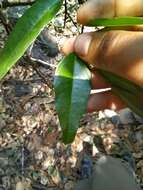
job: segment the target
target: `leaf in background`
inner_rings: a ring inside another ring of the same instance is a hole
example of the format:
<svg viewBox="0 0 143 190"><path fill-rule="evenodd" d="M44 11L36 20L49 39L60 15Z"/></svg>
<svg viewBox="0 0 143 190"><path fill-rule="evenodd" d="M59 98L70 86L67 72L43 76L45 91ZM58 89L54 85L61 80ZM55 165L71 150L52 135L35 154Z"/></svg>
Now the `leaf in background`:
<svg viewBox="0 0 143 190"><path fill-rule="evenodd" d="M12 32L8 38L8 40L4 48L0 54L0 80L8 71L24 53L25 51L29 46L35 39L46 24L53 18L60 8L62 4L62 0L37 0L32 6L32 7L27 10L24 14L18 21Z"/></svg>
<svg viewBox="0 0 143 190"><path fill-rule="evenodd" d="M87 25L88 26L127 26L138 25L143 24L143 18L141 17L116 17L112 18L97 18L90 21Z"/></svg>
<svg viewBox="0 0 143 190"><path fill-rule="evenodd" d="M111 72L100 69L97 68L96 71L111 85L112 89L112 91L126 103L135 113L142 117L143 117L143 88L140 86L129 80L115 74L114 74Z"/></svg>
<svg viewBox="0 0 143 190"><path fill-rule="evenodd" d="M79 126L79 122L81 118L81 117L86 111L86 109L87 103L91 88L90 85L90 79L91 75L89 70L85 64L73 53L72 53L63 59L63 60L59 65L56 71L54 85L55 89L56 103L56 109L59 116L60 124L62 128L63 132L63 140L65 144L70 143L73 141L77 130Z"/></svg>

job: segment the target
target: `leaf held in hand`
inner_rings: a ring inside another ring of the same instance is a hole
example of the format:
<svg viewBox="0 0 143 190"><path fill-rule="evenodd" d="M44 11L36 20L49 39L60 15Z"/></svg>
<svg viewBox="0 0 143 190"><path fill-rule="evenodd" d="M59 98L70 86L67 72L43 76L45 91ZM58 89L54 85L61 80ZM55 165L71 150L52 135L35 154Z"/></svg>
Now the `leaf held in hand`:
<svg viewBox="0 0 143 190"><path fill-rule="evenodd" d="M143 88L140 86L129 80L117 75L112 73L113 72L106 71L102 69L96 69L97 72L111 85L112 89L112 91L126 103L135 113L142 117L143 117Z"/></svg>
<svg viewBox="0 0 143 190"><path fill-rule="evenodd" d="M91 88L90 85L90 81L91 75L89 70L85 64L73 53L71 53L63 59L63 60L59 65L56 71L54 85L55 89L56 103L56 109L59 116L60 124L62 128L63 134L63 140L65 144L71 143L74 139L77 130L79 126L79 122L81 118L81 117L86 111L86 109L87 103Z"/></svg>
<svg viewBox="0 0 143 190"><path fill-rule="evenodd" d="M143 18L141 17L116 17L112 18L97 18L90 21L87 25L88 26L110 26L108 27L113 26L130 26L143 24Z"/></svg>
<svg viewBox="0 0 143 190"><path fill-rule="evenodd" d="M6 44L4 48L0 54L0 79L1 79L24 53L25 51L29 46L35 39L46 24L53 18L60 8L62 4L62 0L37 0L32 6L32 7L27 10L24 14L18 21L16 25L10 35Z"/></svg>

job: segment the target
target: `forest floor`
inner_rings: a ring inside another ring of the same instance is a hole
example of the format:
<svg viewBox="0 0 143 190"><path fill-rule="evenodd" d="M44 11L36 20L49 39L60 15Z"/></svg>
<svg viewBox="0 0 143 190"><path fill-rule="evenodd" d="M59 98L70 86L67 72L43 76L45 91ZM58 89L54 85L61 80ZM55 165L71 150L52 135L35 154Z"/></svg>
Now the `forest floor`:
<svg viewBox="0 0 143 190"><path fill-rule="evenodd" d="M137 181L141 186L143 183L143 121L137 121L130 111L122 113L122 119L119 113L118 116L110 119L105 117L101 120L98 113L87 114L82 118L78 132L74 141L71 145L64 145L61 140L61 131L58 118L55 110L53 84L54 74L56 66L63 56L58 49L58 45L62 43L65 38L78 34L81 30L81 26L76 26L75 13L75 8L71 0L69 4L69 9L72 13L72 19L69 14L64 27L64 15L62 11L50 25L42 33L33 45L25 54L21 60L13 67L0 84L0 190L21 190L22 188L28 190L32 189L35 190L72 190L76 182L89 176L91 172L91 168L97 153L100 152L106 155L110 155L121 158L128 162L135 172L137 177ZM0 23L0 46L2 49L7 37L7 33L2 23ZM84 161L88 159L87 169L83 171ZM84 31L90 30L86 27Z"/></svg>

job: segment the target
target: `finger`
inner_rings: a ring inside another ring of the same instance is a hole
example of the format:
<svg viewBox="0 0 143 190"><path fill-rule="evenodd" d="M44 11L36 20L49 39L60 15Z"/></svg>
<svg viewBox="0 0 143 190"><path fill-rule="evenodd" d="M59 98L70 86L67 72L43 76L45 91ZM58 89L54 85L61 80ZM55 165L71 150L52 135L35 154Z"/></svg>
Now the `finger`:
<svg viewBox="0 0 143 190"><path fill-rule="evenodd" d="M78 10L77 14L77 18L78 22L84 25L86 25L91 19L98 18L111 18L119 16L142 16L143 14L143 1L141 0L135 0L137 1L131 0L126 0L128 1L122 0L91 0L87 2Z"/></svg>
<svg viewBox="0 0 143 190"><path fill-rule="evenodd" d="M119 75L125 77L130 80L131 80L140 85L143 86L143 77L142 73L143 69L143 58L142 54L143 50L143 32L137 32L114 30L115 31L102 32L98 31L100 32L85 33L80 35L72 42L73 44L71 50L72 51L76 53L79 57L89 64L109 71ZM70 42L63 47L65 53L68 53L68 49L67 46L70 46Z"/></svg>
<svg viewBox="0 0 143 190"><path fill-rule="evenodd" d="M99 89L110 88L110 85L98 74L96 71L92 72L91 83L92 90L93 89Z"/></svg>
<svg viewBox="0 0 143 190"><path fill-rule="evenodd" d="M126 107L124 103L117 97L114 95L113 95L111 91L105 91L107 92L98 93L90 95L90 96L87 107L87 111L90 112L98 111L106 109L117 110L119 110Z"/></svg>
<svg viewBox="0 0 143 190"><path fill-rule="evenodd" d="M114 1L112 0L92 0L91 2L91 0L87 2L81 6L77 12L77 19L78 23L85 25L92 19L95 18L110 18L114 17L115 13L113 12L115 12L114 7Z"/></svg>

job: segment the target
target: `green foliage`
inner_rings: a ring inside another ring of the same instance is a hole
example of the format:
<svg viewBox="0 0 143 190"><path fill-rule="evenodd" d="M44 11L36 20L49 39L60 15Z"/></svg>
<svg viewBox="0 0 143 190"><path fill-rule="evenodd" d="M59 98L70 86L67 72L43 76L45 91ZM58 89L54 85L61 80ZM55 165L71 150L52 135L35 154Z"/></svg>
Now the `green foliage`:
<svg viewBox="0 0 143 190"><path fill-rule="evenodd" d="M44 26L53 18L60 8L62 4L62 0L39 0L34 3L32 7L27 10L24 14L18 21L15 27L10 35L6 44L3 50L1 51L0 56L0 79L1 79L24 53L29 46L36 38Z"/></svg>
<svg viewBox="0 0 143 190"><path fill-rule="evenodd" d="M91 90L90 83L91 74L86 65L73 53L72 53L63 59L57 68L56 73L54 84L55 88L56 102L56 109L58 113L60 122L63 132L63 140L65 144L70 143L74 140L75 135L78 128L80 119L82 115L86 112L87 101Z"/></svg>
<svg viewBox="0 0 143 190"><path fill-rule="evenodd" d="M143 23L143 18L141 17L118 17L114 18L98 18L91 20L88 24L88 26L110 26L108 27L113 26L129 26L138 25L142 25Z"/></svg>

